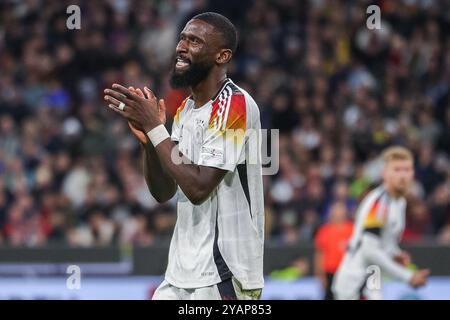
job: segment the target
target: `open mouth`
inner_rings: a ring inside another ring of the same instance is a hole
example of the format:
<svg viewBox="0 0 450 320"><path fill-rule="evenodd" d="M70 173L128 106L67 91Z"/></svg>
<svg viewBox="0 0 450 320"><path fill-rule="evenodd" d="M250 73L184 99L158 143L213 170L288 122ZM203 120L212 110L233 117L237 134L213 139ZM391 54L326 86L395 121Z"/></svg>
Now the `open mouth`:
<svg viewBox="0 0 450 320"><path fill-rule="evenodd" d="M175 68L178 69L185 69L189 67L190 63L191 62L187 59L181 57L177 57L176 60Z"/></svg>

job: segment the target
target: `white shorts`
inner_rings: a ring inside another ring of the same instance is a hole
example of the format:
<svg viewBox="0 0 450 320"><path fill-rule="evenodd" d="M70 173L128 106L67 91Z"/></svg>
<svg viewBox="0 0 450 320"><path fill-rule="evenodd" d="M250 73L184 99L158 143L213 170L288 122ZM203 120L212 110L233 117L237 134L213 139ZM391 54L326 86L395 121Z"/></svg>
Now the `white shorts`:
<svg viewBox="0 0 450 320"><path fill-rule="evenodd" d="M179 288L172 285L165 280L160 285L156 290L152 298L154 300L259 300L263 289L243 290L239 282L233 277L211 286L198 288L188 289Z"/></svg>

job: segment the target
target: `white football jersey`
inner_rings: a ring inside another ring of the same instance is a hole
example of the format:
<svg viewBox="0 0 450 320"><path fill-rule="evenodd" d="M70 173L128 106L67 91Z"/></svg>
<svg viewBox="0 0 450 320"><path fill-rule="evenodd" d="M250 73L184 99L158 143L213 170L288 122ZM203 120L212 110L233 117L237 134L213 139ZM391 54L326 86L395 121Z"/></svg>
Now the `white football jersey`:
<svg viewBox="0 0 450 320"><path fill-rule="evenodd" d="M170 246L168 263L165 278L170 284L180 288L197 288L216 284L233 276L242 284L243 289L253 289L262 288L264 283L263 276L264 211L260 139L260 113L257 105L248 93L227 79L215 97L203 106L196 108L191 97L186 98L178 109L173 122L171 139L178 142L179 150L191 161L198 165L220 168L228 171L218 186L201 205L193 205L178 186L177 220Z"/></svg>

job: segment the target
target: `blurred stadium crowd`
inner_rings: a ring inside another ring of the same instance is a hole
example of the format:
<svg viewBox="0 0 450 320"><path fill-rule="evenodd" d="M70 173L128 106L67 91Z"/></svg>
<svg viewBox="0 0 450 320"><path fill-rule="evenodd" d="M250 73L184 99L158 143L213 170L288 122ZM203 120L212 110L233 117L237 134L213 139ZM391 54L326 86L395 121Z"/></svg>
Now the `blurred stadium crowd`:
<svg viewBox="0 0 450 320"><path fill-rule="evenodd" d="M140 146L129 131L126 122L105 106L102 91L113 83L153 88L159 97L164 97L169 107L169 128L174 111L186 92L172 90L167 83L180 27L195 13L211 10L223 13L235 23L240 33L239 48L229 71L230 77L252 95L260 106L263 127L280 129L280 169L277 175L264 177L266 194L266 240L282 244L312 241L318 226L326 222L330 210L344 210L350 219L361 196L380 179L380 150L393 143L409 146L416 158L416 181L409 201L404 241L431 241L450 244L450 107L449 99L450 63L450 9L448 1L377 1L382 13L382 30L366 29L368 1L198 1L131 1L127 0L75 1L0 1L0 245L39 246L50 244L68 244L72 246L123 245L148 245L169 241L176 217L174 200L160 206L150 195L143 179ZM71 3L81 6L81 30L68 30L66 9Z"/></svg>

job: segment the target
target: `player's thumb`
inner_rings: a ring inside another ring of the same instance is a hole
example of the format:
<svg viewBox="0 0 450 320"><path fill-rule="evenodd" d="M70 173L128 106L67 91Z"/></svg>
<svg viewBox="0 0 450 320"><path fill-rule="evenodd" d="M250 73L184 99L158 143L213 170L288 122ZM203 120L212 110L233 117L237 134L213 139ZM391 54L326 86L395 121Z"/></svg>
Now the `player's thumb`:
<svg viewBox="0 0 450 320"><path fill-rule="evenodd" d="M135 128L133 124L129 121L128 120L128 124L131 130L137 130L137 128Z"/></svg>

